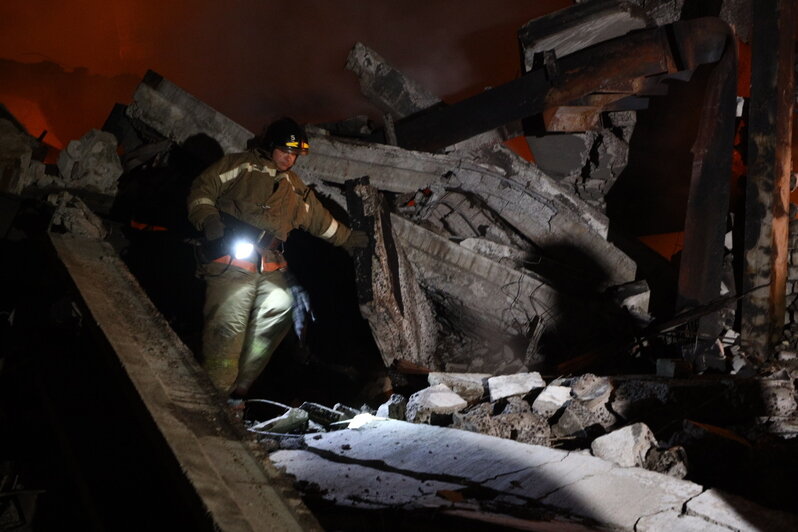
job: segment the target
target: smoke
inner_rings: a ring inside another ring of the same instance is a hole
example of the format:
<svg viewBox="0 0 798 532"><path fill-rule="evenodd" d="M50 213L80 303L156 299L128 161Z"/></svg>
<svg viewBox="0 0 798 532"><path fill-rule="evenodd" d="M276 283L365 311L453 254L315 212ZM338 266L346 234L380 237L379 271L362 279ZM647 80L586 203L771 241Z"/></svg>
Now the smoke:
<svg viewBox="0 0 798 532"><path fill-rule="evenodd" d="M150 68L253 131L277 116L288 114L303 122L329 122L364 113L378 119L379 113L361 96L355 76L344 68L348 52L357 40L376 50L395 66L443 98L455 99L512 79L520 72L516 32L526 21L571 4L569 0L511 0L495 4L474 0L453 3L433 0L396 2L321 1L287 2L256 0L173 2L139 2L132 0L77 0L73 2L51 2L44 0L14 0L0 4L0 98L32 100L43 112L55 135L64 142L82 136L90 127L100 128L115 103L129 103L136 84Z"/></svg>

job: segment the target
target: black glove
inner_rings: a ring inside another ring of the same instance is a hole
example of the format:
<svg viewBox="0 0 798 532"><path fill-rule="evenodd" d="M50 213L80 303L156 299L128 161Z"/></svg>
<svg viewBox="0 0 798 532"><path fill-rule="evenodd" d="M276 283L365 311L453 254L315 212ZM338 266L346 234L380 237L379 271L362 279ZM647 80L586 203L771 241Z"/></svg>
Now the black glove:
<svg viewBox="0 0 798 532"><path fill-rule="evenodd" d="M216 215L211 215L206 218L203 225L205 239L210 242L222 238L224 235L224 231L225 227L219 215L215 214Z"/></svg>
<svg viewBox="0 0 798 532"><path fill-rule="evenodd" d="M285 276L289 286L289 290L293 298L292 311L292 315L295 333L301 344L304 340L305 332L307 328L308 320L315 321L315 316L311 307L309 295L305 289L300 285L296 279L290 272L286 271Z"/></svg>
<svg viewBox="0 0 798 532"><path fill-rule="evenodd" d="M355 249L360 248L364 248L368 246L370 240L368 235L365 231L359 230L352 230L348 238L342 245L345 250L350 253Z"/></svg>

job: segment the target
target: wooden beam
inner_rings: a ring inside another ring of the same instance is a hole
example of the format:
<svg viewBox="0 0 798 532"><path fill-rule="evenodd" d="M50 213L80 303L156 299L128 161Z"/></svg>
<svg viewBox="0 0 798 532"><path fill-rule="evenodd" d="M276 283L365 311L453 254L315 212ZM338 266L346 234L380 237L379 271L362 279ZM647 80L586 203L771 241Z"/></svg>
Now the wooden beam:
<svg viewBox="0 0 798 532"><path fill-rule="evenodd" d="M792 118L794 105L794 60L796 9L794 0L761 0L754 3L753 22L751 97L749 109L748 179L746 189L745 252L744 260L743 289L747 291L763 285L768 287L756 290L742 302L741 338L744 351L760 360L765 360L780 337L784 321L787 268L789 209L789 186L791 167Z"/></svg>

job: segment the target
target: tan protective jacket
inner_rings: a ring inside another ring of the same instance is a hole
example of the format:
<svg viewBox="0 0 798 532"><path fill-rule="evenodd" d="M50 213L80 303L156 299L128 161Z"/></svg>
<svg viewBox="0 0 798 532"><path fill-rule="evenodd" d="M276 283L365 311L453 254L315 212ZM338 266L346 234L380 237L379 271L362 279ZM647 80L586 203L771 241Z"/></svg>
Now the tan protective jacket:
<svg viewBox="0 0 798 532"><path fill-rule="evenodd" d="M208 217L222 211L242 221L266 231L284 241L292 229L299 228L340 247L347 239L352 231L336 220L293 171L279 172L273 162L252 151L226 155L209 167L194 180L187 199L189 220L198 230L202 230Z"/></svg>

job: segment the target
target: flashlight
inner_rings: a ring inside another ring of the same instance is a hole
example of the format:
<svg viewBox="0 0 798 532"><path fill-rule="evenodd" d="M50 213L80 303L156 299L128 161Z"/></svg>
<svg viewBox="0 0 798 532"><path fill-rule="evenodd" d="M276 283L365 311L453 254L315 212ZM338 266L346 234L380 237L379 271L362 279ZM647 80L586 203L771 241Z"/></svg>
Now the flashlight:
<svg viewBox="0 0 798 532"><path fill-rule="evenodd" d="M254 249L254 245L250 242L241 240L235 243L234 246L234 255L236 259L244 259L249 257L253 253Z"/></svg>

